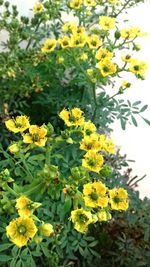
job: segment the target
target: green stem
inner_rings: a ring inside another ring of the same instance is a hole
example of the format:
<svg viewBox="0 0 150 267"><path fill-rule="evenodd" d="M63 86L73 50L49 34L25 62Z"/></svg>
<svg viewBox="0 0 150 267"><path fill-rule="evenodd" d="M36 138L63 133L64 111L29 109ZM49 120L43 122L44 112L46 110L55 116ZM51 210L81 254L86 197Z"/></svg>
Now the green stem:
<svg viewBox="0 0 150 267"><path fill-rule="evenodd" d="M43 19L39 20L39 22L36 27L34 33L36 33L39 28L40 25L42 21L42 20ZM26 49L27 51L29 47L32 42L33 38L31 37L28 42L27 47L26 45Z"/></svg>
<svg viewBox="0 0 150 267"><path fill-rule="evenodd" d="M28 165L27 165L23 154L20 154L20 157L21 161L23 164L27 173L31 178L33 181L34 178L28 167Z"/></svg>
<svg viewBox="0 0 150 267"><path fill-rule="evenodd" d="M118 95L120 95L120 91L117 92L117 93L108 98L108 102L111 98L112 99Z"/></svg>
<svg viewBox="0 0 150 267"><path fill-rule="evenodd" d="M29 196L38 192L39 188L40 190L44 184L42 181L41 183L40 183L33 188L32 188L25 192L23 193L27 196Z"/></svg>
<svg viewBox="0 0 150 267"><path fill-rule="evenodd" d="M115 17L116 17L121 14L119 13L123 13L122 12L128 5L131 1L132 0L128 0L119 11L116 15L115 13Z"/></svg>
<svg viewBox="0 0 150 267"><path fill-rule="evenodd" d="M17 193L10 187L8 186L10 185L6 184L4 186L4 190L7 190L8 192L16 197L18 197L20 195Z"/></svg>

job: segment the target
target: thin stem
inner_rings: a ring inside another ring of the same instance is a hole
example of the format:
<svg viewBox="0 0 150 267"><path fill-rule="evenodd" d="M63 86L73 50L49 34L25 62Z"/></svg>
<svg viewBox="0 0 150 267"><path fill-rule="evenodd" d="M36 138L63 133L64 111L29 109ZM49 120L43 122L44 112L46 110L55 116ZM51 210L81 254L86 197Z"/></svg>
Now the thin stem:
<svg viewBox="0 0 150 267"><path fill-rule="evenodd" d="M116 17L121 14L119 13L123 13L122 12L127 6L130 2L132 0L128 0L119 11L116 15L115 13L115 17Z"/></svg>
<svg viewBox="0 0 150 267"><path fill-rule="evenodd" d="M10 185L6 184L4 186L4 190L6 190L10 193L16 197L18 197L19 194L17 193L10 187L8 186Z"/></svg>
<svg viewBox="0 0 150 267"><path fill-rule="evenodd" d="M26 45L26 49L27 51L29 47L32 42L33 38L31 37L28 42L27 47ZM42 20L39 20L39 22L36 27L34 33L36 33L39 28L40 24L41 24Z"/></svg>

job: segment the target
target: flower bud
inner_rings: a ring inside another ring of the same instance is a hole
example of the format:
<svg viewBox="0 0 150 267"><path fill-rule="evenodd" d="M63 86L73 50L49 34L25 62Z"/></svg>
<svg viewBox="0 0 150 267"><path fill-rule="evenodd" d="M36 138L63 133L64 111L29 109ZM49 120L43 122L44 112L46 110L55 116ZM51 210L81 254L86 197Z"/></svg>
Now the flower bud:
<svg viewBox="0 0 150 267"><path fill-rule="evenodd" d="M42 236L48 237L54 233L54 230L52 225L48 223L44 223L40 226L39 231Z"/></svg>
<svg viewBox="0 0 150 267"><path fill-rule="evenodd" d="M8 148L10 152L10 153L14 154L18 152L19 151L19 147L17 143L13 143L15 144L10 145Z"/></svg>

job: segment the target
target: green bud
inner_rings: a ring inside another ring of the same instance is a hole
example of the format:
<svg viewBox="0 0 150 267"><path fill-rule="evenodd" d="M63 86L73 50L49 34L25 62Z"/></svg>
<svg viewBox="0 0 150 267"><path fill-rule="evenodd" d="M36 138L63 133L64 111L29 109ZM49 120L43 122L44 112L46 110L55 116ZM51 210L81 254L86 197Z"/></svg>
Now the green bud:
<svg viewBox="0 0 150 267"><path fill-rule="evenodd" d="M2 0L0 0L0 5L3 5L4 1Z"/></svg>
<svg viewBox="0 0 150 267"><path fill-rule="evenodd" d="M47 136L50 137L54 132L54 128L50 122L46 125L47 132Z"/></svg>
<svg viewBox="0 0 150 267"><path fill-rule="evenodd" d="M44 3L44 7L48 9L51 8L51 5L48 1Z"/></svg>
<svg viewBox="0 0 150 267"><path fill-rule="evenodd" d="M86 170L81 166L79 167L75 167L70 170L71 172L71 176L72 174L73 179L78 180L86 178L88 178L88 174Z"/></svg>
<svg viewBox="0 0 150 267"><path fill-rule="evenodd" d="M28 24L29 22L29 18L24 16L21 16L20 20L21 18L21 22L25 23L23 24Z"/></svg>
<svg viewBox="0 0 150 267"><path fill-rule="evenodd" d="M5 7L8 8L10 4L7 0L4 4Z"/></svg>
<svg viewBox="0 0 150 267"><path fill-rule="evenodd" d="M107 165L104 165L100 172L100 175L104 178L111 175L112 174L112 170L111 166Z"/></svg>
<svg viewBox="0 0 150 267"><path fill-rule="evenodd" d="M119 39L121 36L120 31L116 31L114 35L116 39Z"/></svg>
<svg viewBox="0 0 150 267"><path fill-rule="evenodd" d="M69 132L68 130L64 130L66 131L61 131L61 135L63 139L68 139L70 137Z"/></svg>

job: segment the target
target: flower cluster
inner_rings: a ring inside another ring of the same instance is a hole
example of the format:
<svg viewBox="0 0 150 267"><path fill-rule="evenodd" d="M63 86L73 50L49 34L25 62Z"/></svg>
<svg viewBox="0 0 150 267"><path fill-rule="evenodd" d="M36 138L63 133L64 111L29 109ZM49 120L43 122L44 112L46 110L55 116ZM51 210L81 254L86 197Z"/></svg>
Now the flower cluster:
<svg viewBox="0 0 150 267"><path fill-rule="evenodd" d="M4 122L8 130L13 132L16 133L21 133L23 138L23 142L27 144L33 144L40 147L44 146L46 141L47 129L43 126L40 127L36 125L30 125L29 120L26 116L18 116L14 119L10 119ZM15 142L15 144L10 145L9 149L13 153L18 151L18 146ZM28 130L28 131L26 134L25 131Z"/></svg>
<svg viewBox="0 0 150 267"><path fill-rule="evenodd" d="M105 185L105 184L100 181L94 181L96 182L85 184L83 187L83 196L85 207L83 208L77 209L72 211L71 214L71 218L70 218L74 224L75 229L80 232L84 234L87 230L89 224L94 223L98 221L106 221L111 220L112 216L110 212L111 210L115 210L124 211L128 209L128 195L126 190L122 188L116 188L109 190Z"/></svg>
<svg viewBox="0 0 150 267"><path fill-rule="evenodd" d="M128 209L128 195L126 190L122 188L114 188L110 190L107 188L105 184L95 178L91 177L96 180L95 181L83 185L83 192L82 196L84 203L83 207L78 209L72 210L70 218L74 224L74 228L78 231L82 233L86 232L89 224L94 223L98 221L106 221L111 219L111 215L110 210L115 210L124 211ZM83 137L79 143L80 145L80 149L86 152L82 161L82 167L86 169L87 171L99 174L103 167L104 161L104 153L115 154L115 147L111 139L109 139L106 135L102 135L96 132L96 128L94 124L90 121L85 121L82 111L78 108L74 108L68 111L69 110L63 109L59 114L60 118L64 120L65 124L69 127L75 127L76 130L81 129ZM67 188L64 188L63 192L66 194L68 193Z"/></svg>
<svg viewBox="0 0 150 267"><path fill-rule="evenodd" d="M110 138L106 137L106 135L103 135L96 132L96 126L90 121L85 121L85 119L83 115L83 112L78 108L73 108L73 109L69 111L65 109L62 110L59 114L60 118L64 120L65 124L69 127L74 126L79 127L79 129L81 129L83 136L82 140L80 142L80 149L86 151L86 155L85 153L83 160L82 158L82 166L89 171L99 173L104 163L104 159L103 154L105 153L114 154L115 152L115 146Z"/></svg>
<svg viewBox="0 0 150 267"><path fill-rule="evenodd" d="M53 227L51 224L42 222L38 227L35 222L36 218L33 214L34 210L38 208L41 204L39 203L33 202L28 198L25 196L20 196L16 201L16 208L20 217L17 218L12 220L6 228L6 233L9 238L16 246L21 248L21 247L25 246L30 242L35 241L40 238L41 241L44 236L46 237L52 235L54 231L53 232Z"/></svg>

